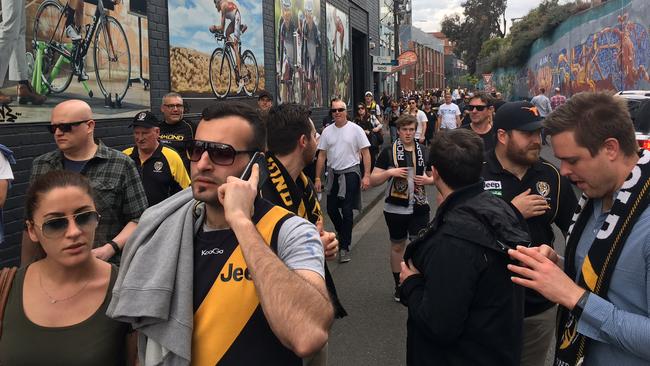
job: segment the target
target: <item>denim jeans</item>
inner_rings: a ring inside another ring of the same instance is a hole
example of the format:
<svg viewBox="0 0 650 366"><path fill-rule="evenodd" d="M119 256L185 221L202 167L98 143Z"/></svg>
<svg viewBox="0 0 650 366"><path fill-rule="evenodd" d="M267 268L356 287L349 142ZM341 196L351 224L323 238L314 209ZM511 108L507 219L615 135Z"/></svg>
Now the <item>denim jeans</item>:
<svg viewBox="0 0 650 366"><path fill-rule="evenodd" d="M358 196L360 193L360 179L358 174L354 173L346 173L346 190L345 199L340 199L337 195L339 187L337 177L328 177L328 179L334 179L331 191L327 194L327 212L338 234L339 248L343 250L349 250L351 239L353 223L353 208Z"/></svg>

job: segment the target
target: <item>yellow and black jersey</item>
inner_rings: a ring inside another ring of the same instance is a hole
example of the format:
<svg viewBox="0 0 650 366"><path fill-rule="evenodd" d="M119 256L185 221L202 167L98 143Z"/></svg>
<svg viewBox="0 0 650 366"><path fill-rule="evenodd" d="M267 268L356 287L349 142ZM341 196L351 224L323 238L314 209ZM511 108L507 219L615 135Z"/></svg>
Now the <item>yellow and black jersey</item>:
<svg viewBox="0 0 650 366"><path fill-rule="evenodd" d="M183 119L175 124L169 124L164 121L160 123L160 142L174 149L179 153L187 171L190 169L189 160L186 151L186 143L194 138L195 132L196 130L195 125Z"/></svg>
<svg viewBox="0 0 650 366"><path fill-rule="evenodd" d="M190 185L190 179L182 160L178 153L174 150L160 143L158 147L154 152L146 161L142 162L139 156L138 149L133 147L127 148L123 152L132 158L136 165L141 176L146 195L148 200L149 206L153 206Z"/></svg>
<svg viewBox="0 0 650 366"><path fill-rule="evenodd" d="M194 240L194 289L193 293L194 313L194 322L192 348L192 364L197 366L264 365L301 366L303 361L281 343L270 328L259 301L253 280L234 232L230 229L207 231L200 229ZM256 199L253 220L260 234L273 251L277 253L278 233L283 223L293 215L288 211L262 199Z"/></svg>

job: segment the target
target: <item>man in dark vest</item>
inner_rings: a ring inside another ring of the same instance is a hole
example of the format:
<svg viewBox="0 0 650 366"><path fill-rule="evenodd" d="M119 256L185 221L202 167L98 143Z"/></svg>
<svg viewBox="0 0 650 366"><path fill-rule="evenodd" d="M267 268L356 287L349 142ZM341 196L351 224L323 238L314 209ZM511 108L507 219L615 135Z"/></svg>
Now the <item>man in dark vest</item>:
<svg viewBox="0 0 650 366"><path fill-rule="evenodd" d="M555 156L561 161L560 173L574 182L583 193L569 228L565 257L561 258L548 246L510 250L510 256L522 264L508 266L514 274L512 282L533 289L560 306L555 357L555 366L594 365L648 365L650 361L650 318L648 314L648 299L650 295L650 190L650 151L640 150L635 138L635 132L625 101L604 93L579 93L550 114L544 122L552 143Z"/></svg>
<svg viewBox="0 0 650 366"><path fill-rule="evenodd" d="M175 365L191 363L197 365L302 365L302 359L322 349L326 342L333 317L333 309L325 287L323 246L314 224L258 197L259 167L255 163L247 180L239 179L254 153L264 149L266 135L257 111L244 103L216 103L203 111L195 137L187 146L191 166L192 190L185 190L146 211L141 218L142 229L134 235L131 248L126 252L108 312L109 316L131 323L139 334L141 364Z"/></svg>

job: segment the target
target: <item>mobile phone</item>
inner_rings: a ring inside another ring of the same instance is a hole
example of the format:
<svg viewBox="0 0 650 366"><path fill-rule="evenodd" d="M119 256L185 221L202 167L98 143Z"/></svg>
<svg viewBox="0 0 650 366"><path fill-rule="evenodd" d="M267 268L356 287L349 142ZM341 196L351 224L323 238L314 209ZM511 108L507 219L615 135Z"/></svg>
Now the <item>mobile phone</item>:
<svg viewBox="0 0 650 366"><path fill-rule="evenodd" d="M253 165L257 163L259 167L259 173L258 190L260 190L268 178L269 174L266 159L263 153L258 151L254 153L249 162L246 166L243 172L239 178L243 180L248 180L251 174Z"/></svg>

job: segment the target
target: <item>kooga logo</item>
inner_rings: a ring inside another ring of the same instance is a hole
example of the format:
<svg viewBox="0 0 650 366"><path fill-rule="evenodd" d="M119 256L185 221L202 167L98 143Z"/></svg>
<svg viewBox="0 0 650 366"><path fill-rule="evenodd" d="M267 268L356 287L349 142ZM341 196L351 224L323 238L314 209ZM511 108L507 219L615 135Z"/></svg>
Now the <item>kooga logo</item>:
<svg viewBox="0 0 650 366"><path fill-rule="evenodd" d="M219 255L224 253L224 250L217 247L214 248L210 250L202 250L201 252L201 256L212 255Z"/></svg>

